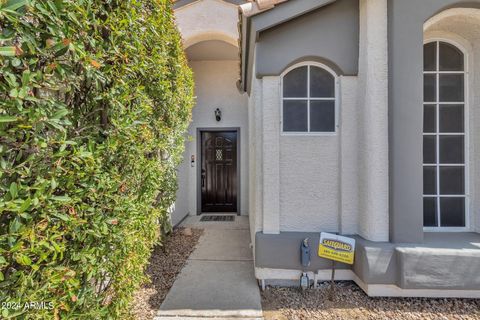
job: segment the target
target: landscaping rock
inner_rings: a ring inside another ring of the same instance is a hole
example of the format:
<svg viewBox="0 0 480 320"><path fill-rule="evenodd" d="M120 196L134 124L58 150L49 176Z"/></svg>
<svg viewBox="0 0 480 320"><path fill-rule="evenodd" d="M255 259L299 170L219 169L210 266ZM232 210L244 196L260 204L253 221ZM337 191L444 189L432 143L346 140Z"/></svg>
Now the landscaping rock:
<svg viewBox="0 0 480 320"><path fill-rule="evenodd" d="M310 289L302 292L297 288L268 287L262 294L262 300L263 312L265 320L344 319L446 319L480 319L480 299L443 299L421 298L370 298L353 282L337 282L333 301L329 301L329 283L321 284L319 289Z"/></svg>
<svg viewBox="0 0 480 320"><path fill-rule="evenodd" d="M192 236L193 232L192 234L192 229L190 228L183 228L183 234L186 236Z"/></svg>
<svg viewBox="0 0 480 320"><path fill-rule="evenodd" d="M147 284L140 288L137 292L132 303L132 312L136 320L149 320L154 318L167 294L174 282L178 274L184 266L188 258L195 247L203 231L199 229L183 228L178 228L173 231L165 240L164 244L155 247L148 266L146 272L152 282Z"/></svg>

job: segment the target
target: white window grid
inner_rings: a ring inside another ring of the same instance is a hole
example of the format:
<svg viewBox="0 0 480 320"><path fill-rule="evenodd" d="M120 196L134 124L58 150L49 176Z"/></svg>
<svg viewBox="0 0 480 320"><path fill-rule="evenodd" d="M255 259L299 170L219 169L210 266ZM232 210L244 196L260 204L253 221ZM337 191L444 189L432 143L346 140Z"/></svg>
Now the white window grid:
<svg viewBox="0 0 480 320"><path fill-rule="evenodd" d="M426 42L423 44L435 43L436 47L436 63L434 71L423 71L423 75L435 75L436 86L435 101L423 101L423 108L427 105L435 107L435 132L423 132L423 136L434 136L436 145L436 159L435 163L423 163L423 167L435 167L436 175L436 194L423 194L423 198L435 198L437 210L437 226L433 227L424 227L424 231L462 231L469 230L469 197L468 193L469 183L468 160L469 162L468 147L468 110L467 106L468 98L468 73L467 56L464 50L461 50L460 46L445 39L439 39ZM464 219L465 223L465 227L441 227L441 213L440 198L464 198L465 204ZM464 85L464 101L458 102L440 102L440 91L439 80L441 74L450 74L463 75ZM464 163L440 163L440 136L464 136ZM440 189L440 167L464 167L464 194L441 194ZM463 105L464 109L464 128L463 132L440 132L440 105ZM447 43L454 46L462 52L464 59L464 67L463 71L440 71L439 65L440 43L442 42Z"/></svg>
<svg viewBox="0 0 480 320"><path fill-rule="evenodd" d="M303 64L298 64L291 67L284 72L281 77L280 89L281 95L281 123L280 121L281 131L282 135L334 135L337 133L338 125L338 87L338 78L332 70L326 66L319 63L301 63ZM289 100L298 100L307 101L307 131L283 131L283 102ZM334 131L311 131L310 126L310 101L334 101L335 114L334 125ZM295 69L303 66L307 66L307 97L283 97L283 79L286 74ZM334 78L334 97L311 97L310 88L310 71L311 67L318 67L325 70L331 74Z"/></svg>

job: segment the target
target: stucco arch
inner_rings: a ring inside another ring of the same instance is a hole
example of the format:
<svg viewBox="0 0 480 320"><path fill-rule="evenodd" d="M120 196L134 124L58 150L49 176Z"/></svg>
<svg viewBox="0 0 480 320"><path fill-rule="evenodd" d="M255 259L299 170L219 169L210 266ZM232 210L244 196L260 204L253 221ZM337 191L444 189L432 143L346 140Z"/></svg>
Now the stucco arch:
<svg viewBox="0 0 480 320"><path fill-rule="evenodd" d="M180 30L185 48L197 43L208 40L221 40L238 47L238 8L233 4L218 0L200 0L175 10L176 22L178 29Z"/></svg>
<svg viewBox="0 0 480 320"><path fill-rule="evenodd" d="M316 63L323 65L324 65L330 69L335 75L335 76L344 75L344 71L335 63L329 59L324 58L319 56L306 56L299 58L292 61L285 65L280 74L282 75L286 73L286 69L287 70L291 69L292 66L303 64L307 64L311 62Z"/></svg>
<svg viewBox="0 0 480 320"><path fill-rule="evenodd" d="M425 21L424 26L424 31L426 31L435 24L436 24L443 20L450 19L455 19L455 17L462 17L464 23L471 23L475 21L480 24L480 8L451 8L442 11L431 17Z"/></svg>
<svg viewBox="0 0 480 320"><path fill-rule="evenodd" d="M238 47L238 40L232 37L228 34L214 30L204 31L191 34L188 38L183 38L183 44L185 49L195 44L205 41L212 40L216 40L223 41L236 47Z"/></svg>
<svg viewBox="0 0 480 320"><path fill-rule="evenodd" d="M197 0L192 2L182 1L183 5L174 10L177 26L182 37L182 42L194 76L196 101L192 113L192 119L187 133L190 138L185 141L184 160L178 168L178 186L176 208L172 215L178 221L187 215L194 215L202 211L200 179L198 168L202 166L201 138L200 131L207 131L217 129L239 128L238 137L240 144L238 151L240 173L236 177L238 184L237 196L241 203L237 207L238 214L247 215L249 206L248 157L249 146L247 96L239 92L236 85L239 73L238 34L238 6L228 1L218 0ZM222 111L221 120L217 121L214 113L217 107Z"/></svg>
<svg viewBox="0 0 480 320"><path fill-rule="evenodd" d="M472 2L474 1L465 2L467 1L459 1L455 3L455 1L449 1L454 3L445 5L441 7L442 4L439 0L438 5L440 6L435 9L432 6L432 9L436 11L433 11L435 12L425 19L425 23L433 18L441 18L443 14L450 15L453 11L450 10L464 10L464 12L468 12L472 10L473 9L480 9L480 4L478 1Z"/></svg>

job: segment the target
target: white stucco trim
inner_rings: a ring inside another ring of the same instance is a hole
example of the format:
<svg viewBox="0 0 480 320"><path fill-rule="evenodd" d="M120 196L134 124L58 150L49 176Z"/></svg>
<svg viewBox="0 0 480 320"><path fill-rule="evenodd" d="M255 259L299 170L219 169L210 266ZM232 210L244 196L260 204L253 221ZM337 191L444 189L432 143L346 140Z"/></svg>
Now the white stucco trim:
<svg viewBox="0 0 480 320"><path fill-rule="evenodd" d="M250 145L254 148L254 158L250 168L255 167L254 177L253 179L255 196L253 205L255 218L255 226L254 224L255 232L251 233L252 238L255 238L255 233L263 230L263 201L264 197L263 192L263 165L262 161L263 149L263 137L262 126L263 110L262 106L263 96L262 90L263 86L262 80L254 78L252 89L254 93L254 111L253 118L254 116L253 128L248 128L254 130L253 144Z"/></svg>
<svg viewBox="0 0 480 320"><path fill-rule="evenodd" d="M263 155L262 160L263 182L263 232L267 234L278 234L280 231L280 167L280 146L279 135L280 109L278 104L280 93L279 77L273 76L263 77L262 84L262 127L263 137L262 146Z"/></svg>
<svg viewBox="0 0 480 320"><path fill-rule="evenodd" d="M469 56L473 54L473 49L470 43L466 39L462 37L457 34L451 32L435 31L425 31L424 35L424 39L423 43L425 44L429 42L436 41L442 41L453 44L455 46L463 52L465 56L465 69L467 72L470 71L469 64L470 61Z"/></svg>
<svg viewBox="0 0 480 320"><path fill-rule="evenodd" d="M439 298L480 298L480 290L456 290L434 289L404 289L395 285L383 284L367 284L360 279L352 270L335 269L335 281L354 281L369 297L416 297ZM257 279L263 282L268 281L299 281L302 271L298 270L263 268L255 268L255 275ZM308 277L316 281L329 281L331 278L331 269L323 269L315 272L307 272Z"/></svg>
<svg viewBox="0 0 480 320"><path fill-rule="evenodd" d="M328 66L322 63L314 61L303 61L294 64L285 69L280 75L280 78L282 78L291 71L299 67L303 66L307 66L311 65L312 66L316 66L326 70L330 73L337 79L338 77L337 73L331 68Z"/></svg>
<svg viewBox="0 0 480 320"><path fill-rule="evenodd" d="M175 10L176 24L182 36L184 47L186 48L199 42L209 40L221 40L238 47L238 41L239 37L238 30L238 9L236 5L220 0L200 0L178 8Z"/></svg>
<svg viewBox="0 0 480 320"><path fill-rule="evenodd" d="M395 285L381 284L366 284L355 275L353 280L369 297L414 297L437 298L480 298L480 290L454 290L432 289L404 289Z"/></svg>
<svg viewBox="0 0 480 320"><path fill-rule="evenodd" d="M265 268L261 268L255 267L255 275L257 279L262 280L288 280L299 281L300 277L303 273L301 270L283 269ZM314 272L306 272L310 279L317 279L318 281L322 281L331 280L331 269L325 269ZM346 281L354 279L352 270L339 269L335 269L335 280L342 281Z"/></svg>
<svg viewBox="0 0 480 320"><path fill-rule="evenodd" d="M426 31L433 25L442 20L446 18L449 18L453 16L472 16L476 17L480 20L480 9L472 8L450 8L439 13L429 19L425 22L423 27L424 31Z"/></svg>
<svg viewBox="0 0 480 320"><path fill-rule="evenodd" d="M183 40L183 45L185 49L193 45L204 41L215 40L223 41L236 47L238 47L238 42L227 33L220 32L217 30L199 30L194 33L192 32L189 36L189 38Z"/></svg>
<svg viewBox="0 0 480 320"><path fill-rule="evenodd" d="M340 83L339 102L341 106L340 111L340 127L339 131L340 139L339 164L340 168L339 173L339 233L349 235L354 234L358 234L359 214L359 188L360 188L358 171L359 169L358 157L360 148L358 135L359 127L359 110L357 105L358 95L358 77L350 76L340 76Z"/></svg>
<svg viewBox="0 0 480 320"><path fill-rule="evenodd" d="M255 247L255 238L256 232L262 231L263 227L263 192L262 194L263 187L262 183L263 179L262 172L262 129L261 125L262 121L262 80L257 78L252 78L252 88L248 103L248 116L249 120L248 124L249 138L249 193L249 217L251 242Z"/></svg>
<svg viewBox="0 0 480 320"><path fill-rule="evenodd" d="M388 27L387 0L360 0L360 22L359 91L359 108L361 115L360 143L363 147L359 152L360 202L359 235L366 239L374 241L389 241L389 210L388 133Z"/></svg>

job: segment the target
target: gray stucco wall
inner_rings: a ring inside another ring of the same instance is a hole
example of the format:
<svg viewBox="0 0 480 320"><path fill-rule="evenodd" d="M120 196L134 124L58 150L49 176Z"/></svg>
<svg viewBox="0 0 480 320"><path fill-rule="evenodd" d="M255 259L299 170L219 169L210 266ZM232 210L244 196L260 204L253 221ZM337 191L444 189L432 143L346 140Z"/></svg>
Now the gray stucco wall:
<svg viewBox="0 0 480 320"><path fill-rule="evenodd" d="M430 233L425 236L425 242L421 244L402 244L396 245L391 243L369 241L357 236L352 236L356 239L355 261L353 266L340 263L336 263L336 269L351 269L366 284L382 284L395 285L402 289L467 290L480 290L480 235L476 233ZM257 232L255 236L255 268L263 268L311 271L330 269L332 265L331 261L318 257L317 251L320 233L296 232L283 232L274 235ZM300 260L300 244L304 238L309 238L311 249L311 265L303 270Z"/></svg>
<svg viewBox="0 0 480 320"><path fill-rule="evenodd" d="M317 250L321 233L315 232L282 232L279 234L265 234L261 232L257 232L255 238L255 266L263 268L284 269L311 271L316 271L320 269L326 269L331 268L332 262L326 259L318 257ZM304 238L309 238L309 244L311 248L311 265L303 269L300 258L300 246ZM340 269L350 269L350 266L342 263L337 263L336 267Z"/></svg>
<svg viewBox="0 0 480 320"><path fill-rule="evenodd" d="M480 7L480 0L467 1L445 0L389 0L388 5L389 33L389 137L390 207L390 240L394 242L423 242L423 210L422 193L423 178L422 167L423 89L423 25L425 21L434 15L448 8L459 7Z"/></svg>
<svg viewBox="0 0 480 320"><path fill-rule="evenodd" d="M333 3L267 30L260 33L256 47L256 76L260 78L267 75L278 75L286 68L296 62L304 60L316 60L327 64L340 74L349 75L356 75L358 71L359 19L359 7L358 0L339 0Z"/></svg>

